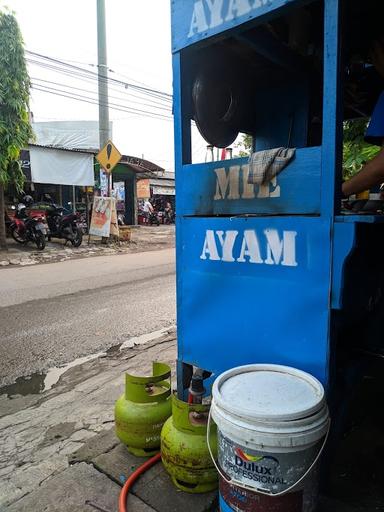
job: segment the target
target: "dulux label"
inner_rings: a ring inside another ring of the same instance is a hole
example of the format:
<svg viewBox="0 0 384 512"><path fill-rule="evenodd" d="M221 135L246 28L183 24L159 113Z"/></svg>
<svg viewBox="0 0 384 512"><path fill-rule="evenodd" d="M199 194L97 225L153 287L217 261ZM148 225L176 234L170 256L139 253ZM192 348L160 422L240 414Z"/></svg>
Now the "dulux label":
<svg viewBox="0 0 384 512"><path fill-rule="evenodd" d="M226 22L230 22L236 18L254 13L256 16L258 9L269 6L273 4L273 0L196 0L193 5L193 9L189 28L188 39L197 34L203 33L209 30L218 28Z"/></svg>
<svg viewBox="0 0 384 512"><path fill-rule="evenodd" d="M205 260L218 261L232 263L245 263L254 264L277 265L292 267L298 266L296 255L296 242L297 232L286 230L280 231L276 229L268 228L259 231L255 229L248 229L243 231L235 230L220 230L206 229L200 259ZM240 244L235 242L239 240Z"/></svg>
<svg viewBox="0 0 384 512"><path fill-rule="evenodd" d="M251 488L255 491L260 490L275 493L284 491L297 482L296 492L305 488L309 495L316 494L317 475L315 471L311 472L302 484L298 482L311 465L318 451L318 447L313 445L304 450L284 452L269 452L252 449L246 446L240 445L232 439L225 437L218 426L218 459L219 465L229 478L235 481L234 486L238 482ZM301 508L282 507L277 510L303 510ZM265 508L270 510L269 506Z"/></svg>
<svg viewBox="0 0 384 512"><path fill-rule="evenodd" d="M284 462L282 467L280 463L280 455L272 455L268 453L260 451L256 452L238 444L226 437L219 430L218 435L218 454L219 464L226 474L231 478L255 488L263 488L271 490L282 490L287 487L286 468Z"/></svg>

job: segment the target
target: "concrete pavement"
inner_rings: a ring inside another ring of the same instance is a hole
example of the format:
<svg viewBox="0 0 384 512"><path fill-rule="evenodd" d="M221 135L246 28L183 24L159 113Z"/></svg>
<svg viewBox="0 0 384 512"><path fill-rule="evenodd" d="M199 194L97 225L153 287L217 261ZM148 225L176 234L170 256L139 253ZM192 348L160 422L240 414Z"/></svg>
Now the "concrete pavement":
<svg viewBox="0 0 384 512"><path fill-rule="evenodd" d="M59 239L55 239L51 242L47 242L45 249L42 251L38 251L34 244L20 245L10 238L7 239L8 251L0 251L0 268L11 266L25 266L62 261L73 259L114 254L122 254L143 252L175 247L175 229L174 225L161 225L159 226L135 226L131 227L131 240L118 242L111 241L106 244L101 243L100 238L92 237L88 245L88 236L84 236L84 240L82 244L79 248L73 248L71 244Z"/></svg>
<svg viewBox="0 0 384 512"><path fill-rule="evenodd" d="M11 400L5 396L0 396L0 512L93 512L97 510L105 512L116 512L119 492L125 480L143 460L131 456L115 437L113 429L113 409L116 398L124 391L124 371L141 375L149 374L151 361L158 360L168 363L173 369L176 355L175 333L170 331L167 335L141 346L130 348L84 364L68 371L53 389L41 395L19 396ZM216 492L198 495L184 493L175 489L160 462L141 477L134 486L128 501L129 512L218 512ZM382 504L377 498L380 475L376 475L375 492L372 496L372 481L352 486L348 474L339 474L332 466L331 471L335 479L335 490L344 487L347 499L343 501L329 497L321 497L317 512L375 512L383 509ZM345 456L342 449L339 454L340 462L344 465ZM348 442L343 441L344 449L351 452Z"/></svg>
<svg viewBox="0 0 384 512"><path fill-rule="evenodd" d="M156 360L168 363L174 370L176 357L175 330L153 341L84 364L68 371L51 390L41 395L19 396L11 400L5 396L0 396L0 512L91 512L97 510L116 512L120 487L135 467L144 461L130 455L113 434L113 413L115 401L124 389L124 372L146 375L151 374L151 361ZM216 509L216 494L192 495L180 492L173 485L161 464L157 464L137 482L128 502L130 512L207 512Z"/></svg>
<svg viewBox="0 0 384 512"><path fill-rule="evenodd" d="M99 485L106 485L99 475L85 494L83 503L74 503L69 499L62 505L63 490L56 490L49 507L49 500L44 508L40 508L41 496L35 502L35 493L49 483L50 478L63 474L69 467L69 457L95 435L113 425L114 402L124 390L124 372L127 371L146 375L151 373L151 361L158 360L169 363L174 368L175 353L175 333L171 333L145 345L128 349L84 364L80 367L73 368L63 375L57 385L49 391L40 395L19 396L10 399L4 395L0 395L0 510L40 512L43 510L90 511L95 509L85 504L85 498L97 501L107 507L111 506L111 501L100 501ZM116 510L116 499L117 493L115 486L111 486L110 496L115 506L109 510ZM73 478L69 475L68 486L64 494L72 495ZM85 479L91 478L88 470L79 470L78 476L85 471ZM118 444L117 440L113 440L114 445Z"/></svg>
<svg viewBox="0 0 384 512"><path fill-rule="evenodd" d="M146 375L150 373L151 361L158 360L170 364L173 369L176 356L175 332L171 331L161 337L144 344L108 353L101 357L72 368L62 375L58 383L46 393L11 397L0 395L0 512L90 512L94 511L115 512L121 485L142 460L132 457L116 438L113 431L113 404L124 388L124 372ZM375 512L383 509L381 464L377 460L377 469L372 465L382 445L380 431L373 431L369 421L366 427L354 429L342 442L336 453L336 460L330 469L333 491L337 497L322 497L317 512ZM128 502L130 512L217 512L216 494L190 495L175 489L159 462L135 484ZM374 382L368 382L369 394L376 403L381 403L374 394ZM363 411L365 400L356 404ZM377 408L377 415L382 418L381 408Z"/></svg>
<svg viewBox="0 0 384 512"><path fill-rule="evenodd" d="M175 323L175 306L174 253L173 249L135 254L99 257L28 267L7 268L1 270L0 291L0 318L1 332L0 355L0 385L11 384L16 378L35 374L34 378L39 378L38 372L44 372L54 366L65 364L77 358L109 349L139 335L159 330Z"/></svg>
<svg viewBox="0 0 384 512"><path fill-rule="evenodd" d="M71 294L81 291L100 288L138 280L147 275L146 269L155 269L154 274L158 273L159 267L167 265L171 268L175 262L175 254L174 249L161 250L132 254L101 256L89 259L80 259L53 263L49 265L28 267L9 267L1 269L0 290L0 308L39 299L47 299L63 295Z"/></svg>

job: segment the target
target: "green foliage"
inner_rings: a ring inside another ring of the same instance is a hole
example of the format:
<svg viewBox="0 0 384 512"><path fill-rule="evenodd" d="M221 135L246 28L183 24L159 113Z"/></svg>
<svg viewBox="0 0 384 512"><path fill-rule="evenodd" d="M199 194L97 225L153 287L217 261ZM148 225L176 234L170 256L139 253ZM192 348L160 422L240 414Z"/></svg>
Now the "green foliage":
<svg viewBox="0 0 384 512"><path fill-rule="evenodd" d="M0 186L6 186L13 183L18 190L23 186L24 177L18 161L20 150L27 145L32 136L32 131L29 120L29 94L30 82L26 66L22 37L16 20L12 13L0 12Z"/></svg>
<svg viewBox="0 0 384 512"><path fill-rule="evenodd" d="M239 148L239 156L242 157L248 156L250 155L252 151L253 141L252 135L248 134L242 134L242 138L239 143L236 144L236 147Z"/></svg>
<svg viewBox="0 0 384 512"><path fill-rule="evenodd" d="M364 164L373 158L381 149L376 146L365 142L364 138L369 119L352 119L344 122L343 127L344 136L343 151L343 178L348 179L360 171ZM253 141L252 136L248 134L243 134L241 140L236 146L239 150L239 156L249 156L252 151Z"/></svg>
<svg viewBox="0 0 384 512"><path fill-rule="evenodd" d="M343 165L343 178L348 179L360 171L364 164L373 158L380 150L380 148L374 145L369 144L364 141L364 137L368 122L368 119L353 119L344 122Z"/></svg>

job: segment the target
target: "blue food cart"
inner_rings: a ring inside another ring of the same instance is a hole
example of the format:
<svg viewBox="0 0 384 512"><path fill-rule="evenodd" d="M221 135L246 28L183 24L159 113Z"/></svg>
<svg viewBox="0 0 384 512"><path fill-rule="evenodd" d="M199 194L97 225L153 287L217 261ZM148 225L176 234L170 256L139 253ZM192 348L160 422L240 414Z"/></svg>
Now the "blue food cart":
<svg viewBox="0 0 384 512"><path fill-rule="evenodd" d="M369 28L362 28L373 12L374 2L330 0L172 0L172 40L174 88L177 238L178 393L184 398L194 367L202 368L211 379L230 368L251 363L273 363L292 366L309 372L323 382L334 410L334 427L342 420L343 410L339 405L346 402L359 375L359 352L380 330L379 312L383 301L383 269L381 252L384 216L376 211L354 212L343 210L341 198L343 124L347 118L368 116L380 84L372 68L360 57L369 45ZM252 136L252 156L194 164L191 137L195 125L209 145L221 148L231 146L240 132ZM270 177L256 175L261 169L257 157L263 150L268 159L276 148L292 149L291 157L283 169ZM364 84L373 99L357 100L358 94L348 96L348 85Z"/></svg>

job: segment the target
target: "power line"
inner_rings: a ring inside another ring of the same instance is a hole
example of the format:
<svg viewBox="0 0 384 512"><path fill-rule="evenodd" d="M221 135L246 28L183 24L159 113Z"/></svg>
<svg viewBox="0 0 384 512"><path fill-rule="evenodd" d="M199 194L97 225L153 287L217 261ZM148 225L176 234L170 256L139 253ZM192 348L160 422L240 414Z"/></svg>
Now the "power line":
<svg viewBox="0 0 384 512"><path fill-rule="evenodd" d="M99 74L75 65L67 63L61 60L57 59L41 54L27 50L26 51L27 53L41 59L47 60L56 64L57 65L61 65L73 70L73 72L84 73L94 77L98 78ZM106 79L110 82L118 84L123 86L126 88L131 88L147 93L155 94L161 96L170 100L172 99L172 95L162 91L151 88L141 86L109 77Z"/></svg>
<svg viewBox="0 0 384 512"><path fill-rule="evenodd" d="M116 96L110 96L117 101L109 105L111 109L132 114L136 116L148 117L165 120L171 120L171 106L172 96L162 91L148 87L141 86L115 79L110 77L106 78L101 78L110 84L111 89L120 95L122 94L126 97ZM27 57L27 61L32 65L39 66L52 72L62 74L76 80L84 81L94 86L99 77L99 74L56 58L51 57L27 50L27 53L32 57ZM88 89L83 88L56 82L52 80L46 80L39 78L33 78L32 88L37 91L70 99L94 105L99 105L98 99L94 97L97 93ZM149 109L142 109L131 106L130 104L134 104L142 107L149 107ZM130 98L133 97L141 101L135 101Z"/></svg>
<svg viewBox="0 0 384 512"><path fill-rule="evenodd" d="M33 89L38 90L42 92L46 92L63 96L68 98L86 102L91 104L98 105L99 103L97 99L59 89L37 84L31 86ZM134 114L144 114L150 117L156 117L169 120L172 119L164 114L162 114L134 108L119 104L111 103L111 108Z"/></svg>
<svg viewBox="0 0 384 512"><path fill-rule="evenodd" d="M97 95L97 91L92 91L88 89L81 88L70 85L62 84L54 81L46 80L34 77L31 77L32 82L42 82L44 83L67 88L68 89L75 90L88 93L89 94L93 94ZM167 111L167 112L171 113L172 111L170 107L161 106L161 104L157 105L154 104L129 100L131 103L136 104L143 106L147 106L158 109ZM110 98L115 99L121 101L128 101L128 98L124 98L117 96L113 96L109 95ZM40 84L35 84L38 85Z"/></svg>
<svg viewBox="0 0 384 512"><path fill-rule="evenodd" d="M98 105L99 103L96 99L90 98L79 94L71 93L70 92L41 85L36 84L32 85L32 89L38 91L43 92L78 101L94 105ZM127 106L110 103L110 108L114 110L125 112L140 116L155 118L170 121L173 119L170 116L138 109L126 107Z"/></svg>
<svg viewBox="0 0 384 512"><path fill-rule="evenodd" d="M60 67L50 65L52 64L32 60L27 58L28 62L32 63L47 69L54 72L63 74L77 80L90 82L93 84L98 80L93 76L89 76L81 74L74 73L70 70ZM148 94L150 99L142 97L148 95L140 91L135 91L139 94L135 94L134 92L126 90L122 91L114 87L110 86L110 88L120 93L124 91L124 94L131 95L140 99L145 99L150 102L154 104L160 104L170 106L168 101L162 98Z"/></svg>
<svg viewBox="0 0 384 512"><path fill-rule="evenodd" d="M108 67L108 72L122 77L125 78L130 81L148 88L152 87L150 85L144 82L135 79L120 72ZM61 58L60 60L66 63L81 64L79 65L87 66L95 68L97 68L97 64L94 62L88 62L80 61L69 59Z"/></svg>
<svg viewBox="0 0 384 512"><path fill-rule="evenodd" d="M141 85L145 87L150 88L150 87L151 86L146 83L136 80L133 78L113 69L109 68L108 69L108 73L113 73L135 83ZM79 64L83 66L87 66L95 68L97 68L97 64L94 62L87 62L70 59L61 58L60 60L65 63L75 64ZM26 52L28 51L27 49Z"/></svg>

